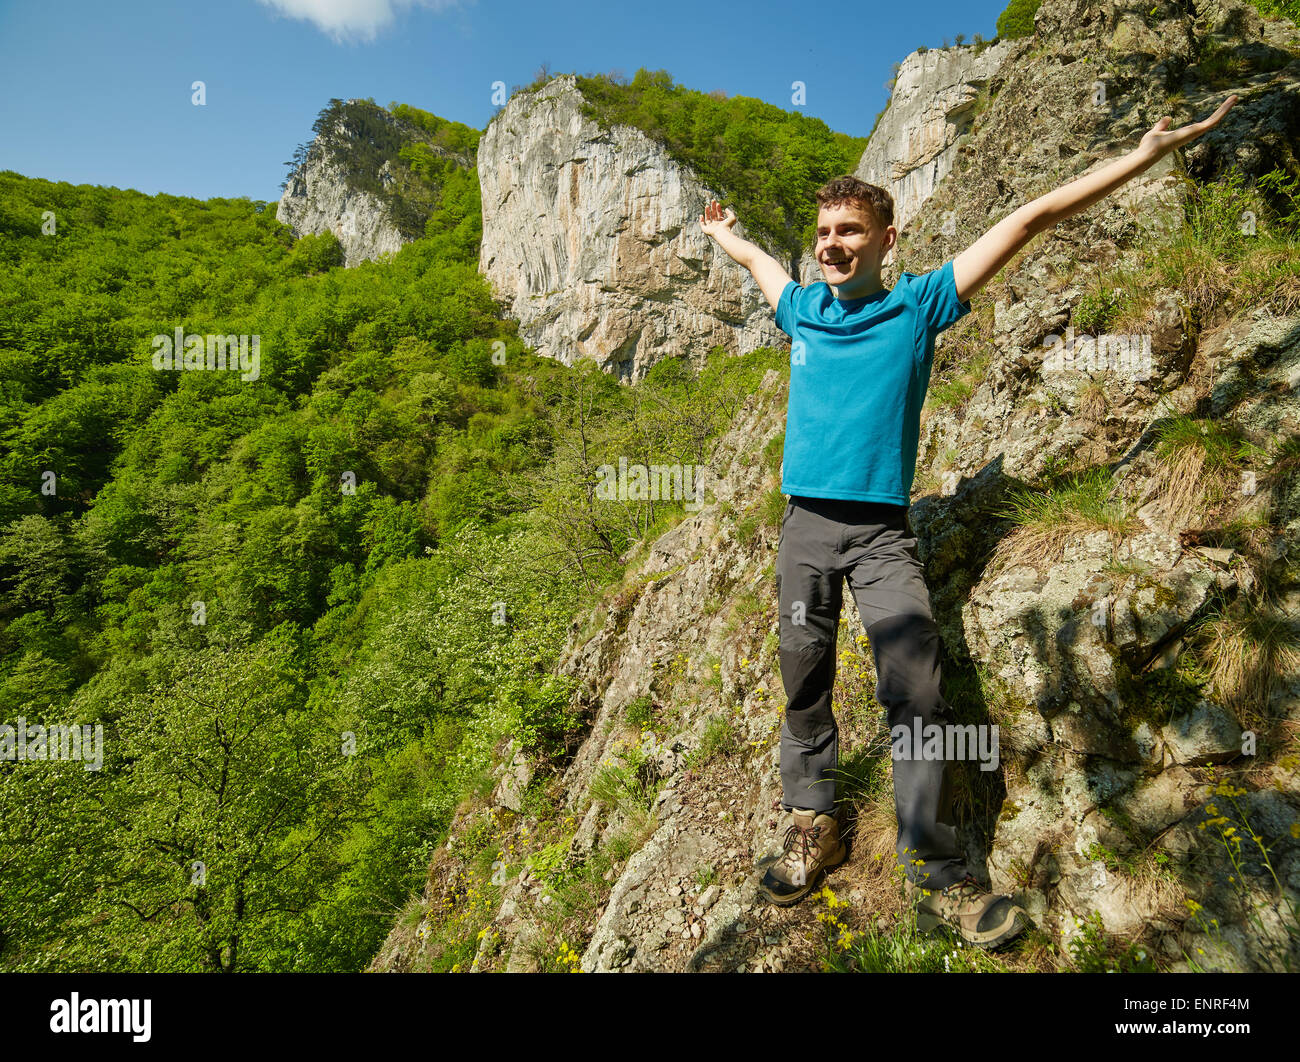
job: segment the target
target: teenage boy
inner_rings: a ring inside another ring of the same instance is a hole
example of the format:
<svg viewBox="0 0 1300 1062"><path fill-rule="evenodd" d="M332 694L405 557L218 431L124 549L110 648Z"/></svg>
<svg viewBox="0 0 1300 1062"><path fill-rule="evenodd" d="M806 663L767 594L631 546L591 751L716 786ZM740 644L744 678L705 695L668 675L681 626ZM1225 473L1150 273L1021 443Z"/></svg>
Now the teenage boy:
<svg viewBox="0 0 1300 1062"><path fill-rule="evenodd" d="M835 810L837 728L831 703L843 579L847 577L871 645L878 677L877 698L886 711L891 736L902 726L913 749L912 729L952 724L951 711L940 695L940 640L907 512L917 453L920 410L930 378L935 338L970 310L969 300L1034 236L1101 200L1164 156L1213 128L1237 100L1231 95L1208 119L1173 130L1164 116L1129 154L1012 212L951 261L925 274L902 273L892 290L881 284L882 261L897 239L890 193L852 177L840 177L820 189L815 255L824 281L803 288L766 252L730 232L737 216L712 201L699 219L702 229L752 274L793 344L781 490L790 497L781 526L776 574L780 613L779 659L787 698L780 744L783 808L792 814L780 859L767 870L760 889L774 904L791 905L810 893L821 873L846 858ZM893 760L898 857L906 872L905 888L923 932L947 923L970 943L993 949L1018 935L1029 920L1010 897L991 893L976 882L958 842L951 812L947 761L908 755Z"/></svg>

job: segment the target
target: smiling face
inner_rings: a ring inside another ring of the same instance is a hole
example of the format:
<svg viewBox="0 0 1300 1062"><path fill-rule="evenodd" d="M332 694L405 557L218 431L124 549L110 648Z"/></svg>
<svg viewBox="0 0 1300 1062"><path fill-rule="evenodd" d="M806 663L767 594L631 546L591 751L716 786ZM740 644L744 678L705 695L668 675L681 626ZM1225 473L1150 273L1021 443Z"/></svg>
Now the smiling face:
<svg viewBox="0 0 1300 1062"><path fill-rule="evenodd" d="M818 216L817 240L814 253L826 282L838 299L853 299L863 297L881 290L880 272L883 259L896 240L897 232L892 225L882 229L872 212L849 202L821 207Z"/></svg>

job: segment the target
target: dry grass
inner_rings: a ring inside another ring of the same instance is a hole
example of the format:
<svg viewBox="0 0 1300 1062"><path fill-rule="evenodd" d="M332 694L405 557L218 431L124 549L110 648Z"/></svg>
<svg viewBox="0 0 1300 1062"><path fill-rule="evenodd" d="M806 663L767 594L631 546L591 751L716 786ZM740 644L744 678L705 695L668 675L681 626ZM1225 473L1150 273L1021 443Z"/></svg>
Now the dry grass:
<svg viewBox="0 0 1300 1062"><path fill-rule="evenodd" d="M1300 764L1300 715L1293 711L1291 715L1276 722L1259 743L1262 747L1272 750L1271 754L1258 755L1250 759L1239 777L1240 782L1252 790L1286 787L1293 784L1295 768Z"/></svg>
<svg viewBox="0 0 1300 1062"><path fill-rule="evenodd" d="M1194 245L1170 248L1164 267L1188 306L1201 320L1209 320L1214 310L1227 301L1232 292L1234 272L1210 248Z"/></svg>
<svg viewBox="0 0 1300 1062"><path fill-rule="evenodd" d="M1271 312L1279 316L1290 316L1300 312L1300 271L1291 271L1277 279L1272 291L1267 295L1267 304ZM1296 270L1294 254L1288 259L1292 270Z"/></svg>
<svg viewBox="0 0 1300 1062"><path fill-rule="evenodd" d="M1253 294L1255 302L1279 316L1288 316L1300 311L1300 256L1294 246L1265 245L1241 264L1241 279L1243 287Z"/></svg>
<svg viewBox="0 0 1300 1062"><path fill-rule="evenodd" d="M1137 522L1117 490L1111 474L1105 469L1094 469L1073 476L1060 486L1047 492L1015 491L998 515L1011 519L1017 526L998 546L990 562L991 572L1023 565L1039 568L1055 563L1061 559L1068 543L1096 530L1108 532L1117 548L1125 535L1135 529Z"/></svg>
<svg viewBox="0 0 1300 1062"><path fill-rule="evenodd" d="M1176 415L1158 426L1156 453L1165 470L1157 502L1163 518L1174 528L1202 528L1210 521L1221 521L1234 515L1249 504L1249 497L1243 490L1243 462L1254 450L1236 425Z"/></svg>
<svg viewBox="0 0 1300 1062"><path fill-rule="evenodd" d="M1172 526L1182 528L1200 525L1196 515L1204 515L1207 486L1205 471L1205 455L1202 449L1195 447L1185 447L1169 454L1165 460L1166 470L1158 501L1160 510L1165 520Z"/></svg>
<svg viewBox="0 0 1300 1062"><path fill-rule="evenodd" d="M1078 387L1079 416L1096 424L1104 418L1107 408L1107 389L1104 379L1090 378Z"/></svg>
<svg viewBox="0 0 1300 1062"><path fill-rule="evenodd" d="M883 787L879 793L857 808L853 844L854 865L853 887L861 890L863 898L859 906L862 910L901 917L908 913L895 870L897 863L895 848L898 826L893 799L892 785Z"/></svg>
<svg viewBox="0 0 1300 1062"><path fill-rule="evenodd" d="M1274 697L1285 688L1286 676L1294 676L1300 669L1300 628L1294 620L1263 609L1253 609L1247 604L1235 610L1214 615L1198 623L1189 635L1196 658L1208 678L1208 690L1217 701L1234 711L1243 728L1259 732L1267 729L1269 708Z"/></svg>

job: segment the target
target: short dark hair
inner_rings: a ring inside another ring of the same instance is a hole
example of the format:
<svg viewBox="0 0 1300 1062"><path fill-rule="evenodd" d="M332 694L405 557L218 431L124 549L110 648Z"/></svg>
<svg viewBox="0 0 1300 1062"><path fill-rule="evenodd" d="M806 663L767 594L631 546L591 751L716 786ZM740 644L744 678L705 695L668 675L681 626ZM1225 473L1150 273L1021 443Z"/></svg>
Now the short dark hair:
<svg viewBox="0 0 1300 1062"><path fill-rule="evenodd" d="M873 214L883 230L893 224L894 208L892 196L886 189L863 181L854 176L846 175L834 179L818 190L815 195L819 207L832 207L847 203Z"/></svg>

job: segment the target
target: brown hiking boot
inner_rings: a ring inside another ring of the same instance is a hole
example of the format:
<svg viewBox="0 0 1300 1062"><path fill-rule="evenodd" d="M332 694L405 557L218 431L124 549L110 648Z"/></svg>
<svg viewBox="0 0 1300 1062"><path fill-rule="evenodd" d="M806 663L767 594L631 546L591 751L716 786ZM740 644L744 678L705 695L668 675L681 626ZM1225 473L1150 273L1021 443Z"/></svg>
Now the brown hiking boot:
<svg viewBox="0 0 1300 1062"><path fill-rule="evenodd" d="M966 942L990 950L1003 945L1021 933L1030 923L1027 913L1008 896L994 893L980 885L969 873L964 879L939 890L929 890L907 881L905 889L909 899L915 906L918 930L927 934L943 926L956 930Z"/></svg>
<svg viewBox="0 0 1300 1062"><path fill-rule="evenodd" d="M760 892L772 903L784 906L796 903L812 891L822 871L843 861L847 851L840 836L837 821L832 815L807 809L794 809L793 823L787 830L783 841L784 855L768 869L759 887Z"/></svg>

